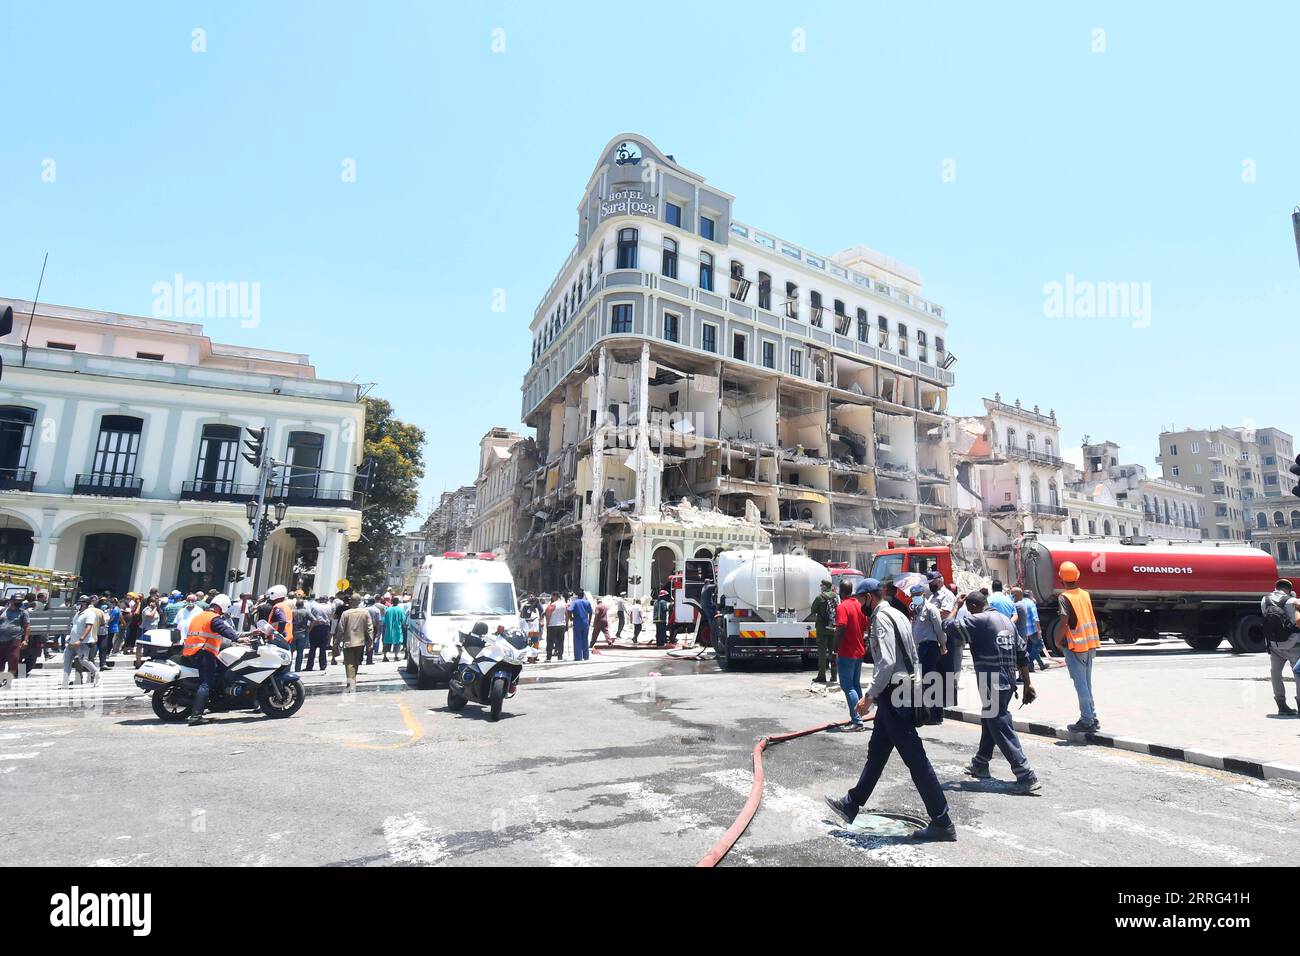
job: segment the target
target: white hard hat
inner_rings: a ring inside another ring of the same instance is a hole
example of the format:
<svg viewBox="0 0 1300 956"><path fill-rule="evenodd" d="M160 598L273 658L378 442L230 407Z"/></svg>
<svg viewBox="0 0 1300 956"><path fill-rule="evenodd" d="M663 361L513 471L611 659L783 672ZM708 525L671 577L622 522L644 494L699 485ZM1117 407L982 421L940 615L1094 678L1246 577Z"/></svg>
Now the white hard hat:
<svg viewBox="0 0 1300 956"><path fill-rule="evenodd" d="M267 590L267 597L274 601L284 600L287 595L287 588L283 585L274 585Z"/></svg>
<svg viewBox="0 0 1300 956"><path fill-rule="evenodd" d="M219 607L223 613L228 611L232 603L231 598L225 594L219 594L211 598L210 605Z"/></svg>

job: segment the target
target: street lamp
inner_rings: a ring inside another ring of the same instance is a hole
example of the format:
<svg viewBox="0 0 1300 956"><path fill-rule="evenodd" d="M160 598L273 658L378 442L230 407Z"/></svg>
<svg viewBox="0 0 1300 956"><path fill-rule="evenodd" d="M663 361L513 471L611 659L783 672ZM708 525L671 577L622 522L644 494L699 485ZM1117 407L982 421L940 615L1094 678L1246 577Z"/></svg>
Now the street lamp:
<svg viewBox="0 0 1300 956"><path fill-rule="evenodd" d="M283 523L287 510L287 500L281 499L276 501L274 506L275 518L275 523L277 526Z"/></svg>
<svg viewBox="0 0 1300 956"><path fill-rule="evenodd" d="M246 504L246 512L247 520L250 526L254 526L257 522L258 502L254 499L250 499Z"/></svg>

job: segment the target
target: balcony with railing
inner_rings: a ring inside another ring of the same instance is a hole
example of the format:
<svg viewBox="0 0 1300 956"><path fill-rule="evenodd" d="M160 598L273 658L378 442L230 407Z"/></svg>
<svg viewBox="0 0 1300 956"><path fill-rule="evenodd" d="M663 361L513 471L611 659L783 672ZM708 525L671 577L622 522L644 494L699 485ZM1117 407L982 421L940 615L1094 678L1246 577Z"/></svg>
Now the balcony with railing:
<svg viewBox="0 0 1300 956"><path fill-rule="evenodd" d="M328 489L305 483L295 484L268 484L267 493L267 502L283 500L289 504L304 507L340 507L361 509L364 498L363 494L339 489ZM257 499L258 487L254 484L238 484L228 481L200 479L182 482L181 500L240 503Z"/></svg>
<svg viewBox="0 0 1300 956"><path fill-rule="evenodd" d="M141 478L126 474L102 472L75 475L73 495L86 495L120 497L140 497L143 483Z"/></svg>
<svg viewBox="0 0 1300 956"><path fill-rule="evenodd" d="M1035 448L1011 444L1005 446L1008 457L1035 462L1055 467L1062 467L1063 459Z"/></svg>
<svg viewBox="0 0 1300 956"><path fill-rule="evenodd" d="M32 471L26 469L12 468L0 468L0 491L24 491L29 492L33 490L36 474Z"/></svg>

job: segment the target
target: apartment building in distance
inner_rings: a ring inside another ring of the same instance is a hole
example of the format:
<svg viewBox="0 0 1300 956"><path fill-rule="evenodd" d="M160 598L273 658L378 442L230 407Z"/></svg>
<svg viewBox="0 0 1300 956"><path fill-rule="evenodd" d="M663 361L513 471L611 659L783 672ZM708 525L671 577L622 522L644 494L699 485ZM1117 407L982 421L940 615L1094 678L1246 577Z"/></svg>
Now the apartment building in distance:
<svg viewBox="0 0 1300 956"><path fill-rule="evenodd" d="M422 524L420 530L427 543L426 552L440 554L448 551L465 552L470 548L476 511L476 490L474 485L466 485L455 490L441 493L437 504Z"/></svg>
<svg viewBox="0 0 1300 956"><path fill-rule="evenodd" d="M1065 491L1063 496L1067 514L1067 533L1070 538L1096 537L1120 540L1140 536L1143 532L1141 512L1135 504L1120 499L1109 485L1066 462L1063 467Z"/></svg>
<svg viewBox="0 0 1300 956"><path fill-rule="evenodd" d="M22 316L29 347L25 359L17 341L0 344L0 561L78 573L83 591L120 595L153 587L191 591L228 587L228 572L242 567L250 530L245 509L257 496L257 472L241 455L246 428L265 429L265 451L288 465L268 491L269 500L286 503L285 521L266 539L259 584L331 589L346 573L349 543L360 539L362 498L353 485L363 452L364 412L356 383L318 379L307 355L217 343L198 324L46 304L0 299Z"/></svg>
<svg viewBox="0 0 1300 956"><path fill-rule="evenodd" d="M623 134L606 144L577 205L577 241L536 310L531 326L533 359L522 385L522 420L536 431L538 467L525 481L533 525L521 545L528 559L589 590L643 594L684 558L747 542L770 541L780 550L800 549L815 558L866 564L888 536L951 534L949 459L944 426L952 363L943 308L923 298L921 277L914 269L862 246L826 256L736 219L733 198L637 134Z"/></svg>
<svg viewBox="0 0 1300 956"><path fill-rule="evenodd" d="M1067 512L1064 502L1064 461L1060 456L1060 428L1053 410L1044 414L1038 407L1024 408L1019 399L1008 404L999 395L984 399L984 415L956 417L952 423L952 490L957 528L953 542L961 557L990 574L1008 579L1011 542L1025 530L1054 535L1063 533Z"/></svg>
<svg viewBox="0 0 1300 956"><path fill-rule="evenodd" d="M520 494L523 489L522 478L536 467L535 442L503 427L492 427L481 440L478 474L475 482L476 510L472 528L470 550L479 553L491 552L514 567L511 545L518 537L520 520L527 520L521 512Z"/></svg>
<svg viewBox="0 0 1300 956"><path fill-rule="evenodd" d="M1163 477L1195 488L1199 497L1202 537L1214 540L1247 540L1250 531L1249 520L1255 499L1266 497L1266 489L1272 489L1276 498L1286 487L1285 476L1291 460L1282 453L1292 451L1292 436L1275 428L1220 427L1213 429L1190 429L1162 431L1157 459L1162 469Z"/></svg>
<svg viewBox="0 0 1300 956"><path fill-rule="evenodd" d="M1300 497L1289 494L1281 496L1261 498L1254 501L1249 513L1251 525L1250 537L1253 544L1276 557L1281 576L1290 579L1300 588ZM1293 476L1287 475L1288 487L1294 484Z"/></svg>
<svg viewBox="0 0 1300 956"><path fill-rule="evenodd" d="M1080 488L1094 490L1100 485L1108 489L1116 502L1121 505L1131 505L1140 509L1141 519L1140 529L1132 532L1149 538L1173 541L1196 541L1202 538L1202 494L1197 488L1183 481L1151 476L1145 467L1139 464L1121 462L1119 446L1113 442L1091 443L1086 435L1082 446L1083 468L1079 476ZM1087 533L1085 525L1077 529L1071 521L1071 534Z"/></svg>

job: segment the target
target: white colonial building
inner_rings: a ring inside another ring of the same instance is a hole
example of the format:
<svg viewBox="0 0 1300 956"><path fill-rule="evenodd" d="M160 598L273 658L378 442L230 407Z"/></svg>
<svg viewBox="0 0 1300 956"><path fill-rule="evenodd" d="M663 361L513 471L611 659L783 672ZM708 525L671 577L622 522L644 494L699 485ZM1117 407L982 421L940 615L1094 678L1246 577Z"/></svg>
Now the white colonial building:
<svg viewBox="0 0 1300 956"><path fill-rule="evenodd" d="M481 440L479 469L475 484L476 505L470 549L475 552L492 552L509 563L511 557L510 547L515 538L520 515L518 506L523 477L536 466L535 445L523 436L503 427L492 427Z"/></svg>
<svg viewBox="0 0 1300 956"><path fill-rule="evenodd" d="M256 470L241 457L244 428L266 428L266 452L289 463L270 495L287 504L284 520L267 541L259 582L329 590L346 573L348 544L360 537L362 511L352 483L361 458L364 415L356 384L317 379L306 355L216 344L195 324L40 304L32 319L25 362L17 339L28 332L29 302L0 299L0 310L11 303L18 317L14 334L0 345L0 561L79 573L84 591L120 593L151 588L226 589L228 570L245 567L244 550L250 534L245 504L255 496Z"/></svg>

